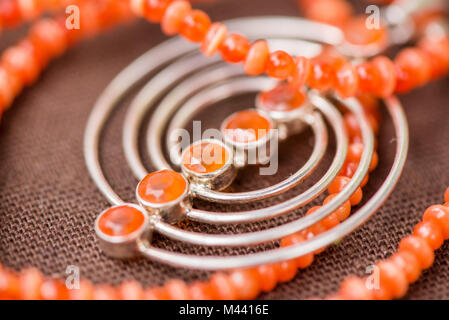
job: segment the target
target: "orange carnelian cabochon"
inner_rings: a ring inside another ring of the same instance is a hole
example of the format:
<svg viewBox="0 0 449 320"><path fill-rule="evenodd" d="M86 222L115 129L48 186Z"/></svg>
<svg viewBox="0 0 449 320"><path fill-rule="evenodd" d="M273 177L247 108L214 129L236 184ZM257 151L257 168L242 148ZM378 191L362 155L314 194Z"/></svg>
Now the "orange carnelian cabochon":
<svg viewBox="0 0 449 320"><path fill-rule="evenodd" d="M149 203L158 204L168 203L177 199L183 195L187 187L187 182L181 174L170 170L161 170L163 171L154 172L147 175L139 184L137 192L141 199Z"/></svg>
<svg viewBox="0 0 449 320"><path fill-rule="evenodd" d="M144 214L136 208L126 205L111 208L102 214L98 222L98 226L100 231L109 236L126 236L136 231L141 228L145 220Z"/></svg>
<svg viewBox="0 0 449 320"><path fill-rule="evenodd" d="M225 132L224 133L228 138L236 142L245 143L252 142L260 139L266 135L271 128L271 124L269 120L254 110L244 110L246 111L241 111L234 114L228 118L223 127Z"/></svg>
<svg viewBox="0 0 449 320"><path fill-rule="evenodd" d="M306 99L305 94L301 91L298 90L287 84L281 84L270 90L262 92L259 97L261 103L260 107L268 111L290 111L298 108L302 106Z"/></svg>
<svg viewBox="0 0 449 320"><path fill-rule="evenodd" d="M183 166L187 169L194 172L202 174L215 172L219 170L225 166L229 158L229 154L225 148L221 145L217 143L209 142L200 142L202 143L197 143L189 147L189 148L184 154L182 160Z"/></svg>

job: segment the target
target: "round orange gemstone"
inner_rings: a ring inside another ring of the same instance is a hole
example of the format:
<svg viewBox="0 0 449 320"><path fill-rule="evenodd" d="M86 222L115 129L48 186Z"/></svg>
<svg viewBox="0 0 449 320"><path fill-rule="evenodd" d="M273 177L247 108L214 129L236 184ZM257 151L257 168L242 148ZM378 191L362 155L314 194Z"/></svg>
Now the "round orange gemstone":
<svg viewBox="0 0 449 320"><path fill-rule="evenodd" d="M269 131L272 127L270 120L254 110L244 110L236 113L232 115L224 121L223 127L224 135L228 138L236 142L241 143L247 143L256 141L262 138L267 135Z"/></svg>
<svg viewBox="0 0 449 320"><path fill-rule="evenodd" d="M145 221L145 217L143 213L139 210L131 206L127 205L123 205L119 206L113 207L104 212L99 218L98 223L98 227L101 232L109 236L125 236L129 235L138 230L142 227Z"/></svg>
<svg viewBox="0 0 449 320"><path fill-rule="evenodd" d="M225 166L229 159L229 153L226 148L221 145L217 143L211 142L199 142L201 143L196 143L189 147L183 155L182 159L182 163L185 168L196 173L202 174L211 173L219 170Z"/></svg>
<svg viewBox="0 0 449 320"><path fill-rule="evenodd" d="M169 170L163 170L161 171L151 173L142 179L137 188L137 192L140 199L146 202L154 204L164 204L175 200L182 196L185 192L187 187L187 183L184 177L179 173Z"/></svg>
<svg viewBox="0 0 449 320"><path fill-rule="evenodd" d="M302 106L306 100L306 96L302 91L298 90L287 84L281 84L270 90L261 92L259 96L260 108L269 111L291 111L296 109Z"/></svg>

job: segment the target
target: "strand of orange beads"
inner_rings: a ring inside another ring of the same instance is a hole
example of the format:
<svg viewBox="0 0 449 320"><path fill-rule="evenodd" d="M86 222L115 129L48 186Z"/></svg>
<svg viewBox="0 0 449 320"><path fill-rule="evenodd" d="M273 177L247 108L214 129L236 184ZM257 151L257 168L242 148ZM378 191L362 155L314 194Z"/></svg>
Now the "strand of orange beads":
<svg viewBox="0 0 449 320"><path fill-rule="evenodd" d="M271 53L267 41L261 40L251 43L245 36L234 33L229 33L225 25L220 22L213 23L207 14L200 10L193 9L187 0L130 0L134 13L154 23L160 22L163 32L168 35L179 34L190 41L199 43L203 54L207 56L220 52L224 61L231 63L242 63L245 71L249 75L253 76L265 73L270 77L281 80L286 80L294 87L299 89L308 84L311 88L323 91L333 88L343 97L353 97L359 91L381 97L387 97L395 92L403 93L419 87L449 71L449 35L438 37L424 37L416 48L407 48L401 51L393 62L385 56L377 57L370 61L353 66L349 61L333 65L324 61L302 57L293 57L284 51L278 50ZM377 41L380 35L375 35L366 28L363 20L359 18L352 21L349 29L352 34L365 41L371 39Z"/></svg>
<svg viewBox="0 0 449 320"><path fill-rule="evenodd" d="M259 285L259 273L263 274L265 280L267 275L271 275L271 283L282 282L290 280L296 272L296 261L287 261L279 264L262 266L256 269L247 269L234 271L228 275L222 274L215 274L208 283L195 283L189 286L179 280L173 280L169 282L162 288L151 288L144 291L137 282L126 282L117 289L107 286L94 287L87 282L83 281L82 289L70 294L58 280L45 280L37 270L31 269L24 271L19 277L5 270L0 282L4 286L3 294L19 297L28 298L86 298L90 297L99 299L106 298L182 298L226 298L230 299L237 298L246 299L254 297L262 290L267 289L268 285ZM354 204L361 200L361 196L353 200ZM335 191L339 190L337 185ZM24 291L20 290L24 287Z"/></svg>
<svg viewBox="0 0 449 320"><path fill-rule="evenodd" d="M0 59L0 115L10 107L14 99L21 91L26 86L32 85L37 79L50 60L60 56L72 45L76 43L83 38L94 35L118 23L131 18L132 16L125 0L104 0L101 2L84 0L80 5L81 18L84 22L82 28L78 30L68 30L65 26L65 17L47 18L38 21L32 25L27 36L18 42L19 43L5 50Z"/></svg>
<svg viewBox="0 0 449 320"><path fill-rule="evenodd" d="M65 8L71 5L80 5L84 2L88 2L90 0L2 0L0 3L0 27L7 28L11 28L20 25L21 23L31 21L37 18L46 12L55 12Z"/></svg>
<svg viewBox="0 0 449 320"><path fill-rule="evenodd" d="M406 237L400 241L397 252L390 257L377 263L373 269L377 270L375 276L378 276L378 286L376 287L368 277L363 278L352 276L345 279L341 284L339 290L336 294L327 297L327 299L366 300L381 300L399 298L405 295L409 285L418 279L422 271L431 267L434 261L434 251L438 250L442 245L444 241L449 239L449 187L445 192L444 199L445 205L433 205L426 209L422 217L422 221L415 226L413 234Z"/></svg>

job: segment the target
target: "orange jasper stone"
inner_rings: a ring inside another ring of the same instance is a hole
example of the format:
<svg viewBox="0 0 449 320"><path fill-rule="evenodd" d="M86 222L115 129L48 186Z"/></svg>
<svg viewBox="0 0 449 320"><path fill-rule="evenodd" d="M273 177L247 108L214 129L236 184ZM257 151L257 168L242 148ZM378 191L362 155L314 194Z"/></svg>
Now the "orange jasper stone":
<svg viewBox="0 0 449 320"><path fill-rule="evenodd" d="M192 145L187 149L183 155L182 160L182 165L188 170L201 174L211 173L219 170L225 166L229 159L229 153L226 148L221 145L217 143L211 142L200 142Z"/></svg>
<svg viewBox="0 0 449 320"><path fill-rule="evenodd" d="M129 235L138 230L142 227L145 221L145 218L143 213L137 209L131 206L125 205L113 207L105 211L100 217L98 221L98 227L101 232L109 236L125 236Z"/></svg>
<svg viewBox="0 0 449 320"><path fill-rule="evenodd" d="M222 126L225 136L231 140L235 142L242 143L248 143L256 141L262 138L267 135L269 131L272 127L270 120L265 117L259 113L255 110L244 110L236 113L227 118Z"/></svg>
<svg viewBox="0 0 449 320"><path fill-rule="evenodd" d="M170 170L164 170L151 173L142 179L137 188L137 192L140 199L146 202L154 204L164 204L175 200L182 196L185 192L187 187L187 182L181 174Z"/></svg>
<svg viewBox="0 0 449 320"><path fill-rule="evenodd" d="M267 111L291 111L296 109L302 106L306 99L305 95L302 91L298 90L287 84L281 84L270 90L266 91L260 93L259 98L260 103L259 107Z"/></svg>

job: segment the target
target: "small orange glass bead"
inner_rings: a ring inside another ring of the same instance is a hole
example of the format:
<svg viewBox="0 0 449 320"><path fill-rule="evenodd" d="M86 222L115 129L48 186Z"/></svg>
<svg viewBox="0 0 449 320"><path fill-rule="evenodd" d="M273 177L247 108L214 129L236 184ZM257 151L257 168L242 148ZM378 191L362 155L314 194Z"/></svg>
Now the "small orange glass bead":
<svg viewBox="0 0 449 320"><path fill-rule="evenodd" d="M357 45L373 45L380 48L384 46L388 38L387 30L382 26L379 28L373 28L371 29L367 27L367 21L366 16L360 16L351 19L347 21L343 28L343 33L344 31L346 41L352 44Z"/></svg>
<svg viewBox="0 0 449 320"><path fill-rule="evenodd" d="M236 113L227 118L224 122L222 127L226 137L231 140L238 143L248 143L256 141L266 136L272 128L271 122L265 117L256 111L254 110L245 110Z"/></svg>
<svg viewBox="0 0 449 320"><path fill-rule="evenodd" d="M373 293L366 285L365 280L357 277L348 277L341 283L338 295L344 300L371 300L373 297Z"/></svg>
<svg viewBox="0 0 449 320"><path fill-rule="evenodd" d="M335 194L341 192L350 181L352 179L345 177L341 176L337 176L331 184L329 185L328 190L330 194ZM359 187L349 199L350 202L353 206L358 204L362 201L363 193L360 187Z"/></svg>
<svg viewBox="0 0 449 320"><path fill-rule="evenodd" d="M194 144L187 149L183 155L182 160L182 164L186 169L194 172L199 174L203 174L212 173L217 171L223 168L228 162L230 157L229 153L226 148L221 145L217 143L204 141Z"/></svg>
<svg viewBox="0 0 449 320"><path fill-rule="evenodd" d="M433 250L435 250L441 247L444 241L441 228L438 224L432 221L427 221L419 223L415 226L413 234L414 235L423 239L427 241L427 242Z"/></svg>
<svg viewBox="0 0 449 320"><path fill-rule="evenodd" d="M297 89L301 89L306 83L311 71L311 60L305 57L299 56L294 58L295 64L295 68L292 75L291 80L291 85Z"/></svg>
<svg viewBox="0 0 449 320"><path fill-rule="evenodd" d="M15 26L21 21L22 17L20 10L19 4L19 1L15 0L4 0L0 1L0 20L2 23L2 25L9 26Z"/></svg>
<svg viewBox="0 0 449 320"><path fill-rule="evenodd" d="M139 197L144 201L153 204L162 204L177 200L179 198L186 192L187 187L187 183L184 177L179 173L169 170L163 170L161 171L151 173L142 179L138 186L137 191Z"/></svg>
<svg viewBox="0 0 449 320"><path fill-rule="evenodd" d="M189 293L192 300L214 300L214 294L210 284L205 282L199 282L199 281L193 283L189 285Z"/></svg>
<svg viewBox="0 0 449 320"><path fill-rule="evenodd" d="M297 234L293 234L286 237L281 240L281 247L286 247L306 241L306 239L302 234L296 233ZM297 258L296 257L293 261L295 262L297 268L303 269L306 268L312 264L314 259L314 253L310 253Z"/></svg>
<svg viewBox="0 0 449 320"><path fill-rule="evenodd" d="M260 281L258 273L256 269L253 268L249 269L241 269L231 272L229 276L229 280L236 290L238 294L239 299L245 300L254 299L260 292L260 284L259 286Z"/></svg>
<svg viewBox="0 0 449 320"><path fill-rule="evenodd" d="M239 297L238 292L236 288L230 280L228 276L222 273L216 273L212 275L209 281L212 291L215 297L219 300L235 300Z"/></svg>
<svg viewBox="0 0 449 320"><path fill-rule="evenodd" d="M264 264L266 265L261 265L256 268L259 275L259 279L263 279L260 283L261 289L264 292L268 292L272 291L275 287L276 286L278 277L277 270L276 266L272 264Z"/></svg>
<svg viewBox="0 0 449 320"><path fill-rule="evenodd" d="M67 34L66 29L54 20L50 19L46 19L39 22L33 26L30 32L30 37L31 41L39 50L39 51L44 53L44 55L50 58L61 55L66 49L68 44L67 41Z"/></svg>
<svg viewBox="0 0 449 320"><path fill-rule="evenodd" d="M195 42L201 42L205 37L211 25L211 22L209 16L201 10L193 10L187 13L181 23L180 30L180 34L190 41Z"/></svg>
<svg viewBox="0 0 449 320"><path fill-rule="evenodd" d="M344 98L356 96L355 95L358 89L358 77L356 69L353 64L349 62L338 68L335 74L334 87L337 92L340 96Z"/></svg>
<svg viewBox="0 0 449 320"><path fill-rule="evenodd" d="M191 7L190 2L183 0L173 2L168 6L162 19L161 26L163 32L168 35L173 35L179 32L181 27L182 22L186 15L191 11Z"/></svg>
<svg viewBox="0 0 449 320"><path fill-rule="evenodd" d="M3 53L2 58L2 65L5 69L18 75L23 83L27 85L34 83L38 76L40 71L40 68L36 59L32 52L26 48L22 46L15 46L8 49Z"/></svg>
<svg viewBox="0 0 449 320"><path fill-rule="evenodd" d="M98 227L101 232L109 236L125 236L129 235L138 230L142 227L145 221L145 218L142 212L133 207L126 205L121 206L113 207L103 212L98 221Z"/></svg>
<svg viewBox="0 0 449 320"><path fill-rule="evenodd" d="M278 275L278 281L281 282L287 282L293 279L295 276L297 272L296 262L294 260L291 260L287 261L283 261L276 264L275 265L277 269Z"/></svg>
<svg viewBox="0 0 449 320"><path fill-rule="evenodd" d="M154 22L160 22L162 19L165 13L167 8L173 0L145 0L144 9L144 15L147 20Z"/></svg>
<svg viewBox="0 0 449 320"><path fill-rule="evenodd" d="M347 200L335 211L334 212L337 216L340 222L341 222L348 218L350 214L351 210L351 204L349 200ZM332 194L327 197L326 198L323 203L324 205L328 203L330 201L338 195L336 194Z"/></svg>
<svg viewBox="0 0 449 320"><path fill-rule="evenodd" d="M245 59L250 48L250 43L248 39L242 35L238 34L228 34L226 38L220 47L220 51L224 60L231 63L239 63Z"/></svg>
<svg viewBox="0 0 449 320"><path fill-rule="evenodd" d="M265 72L267 63L269 58L269 48L267 42L264 40L260 40L253 43L250 48L246 56L244 67L246 74L253 76L259 75Z"/></svg>
<svg viewBox="0 0 449 320"><path fill-rule="evenodd" d="M431 70L430 59L420 48L406 48L397 55L394 61L397 73L397 81L396 92L403 93L420 86L426 83L431 78Z"/></svg>
<svg viewBox="0 0 449 320"><path fill-rule="evenodd" d="M372 64L374 70L376 70L380 78L381 83L373 93L379 97L388 97L393 94L396 87L396 80L397 82L396 74L396 70L393 62L388 58L384 56L378 56L371 61L371 66Z"/></svg>
<svg viewBox="0 0 449 320"><path fill-rule="evenodd" d="M190 294L189 289L185 282L180 280L171 280L166 283L164 287L170 300L188 300L192 299Z"/></svg>
<svg viewBox="0 0 449 320"><path fill-rule="evenodd" d="M419 237L413 236L409 236L403 239L402 239L399 245L399 252L406 251L414 254L417 258L420 264L421 269L425 269L429 268L432 264L434 260L434 254L429 244L423 239Z"/></svg>
<svg viewBox="0 0 449 320"><path fill-rule="evenodd" d="M399 267L403 270L409 283L413 283L419 278L421 271L420 265L418 260L416 256L409 252L405 251L401 251L396 253L388 259Z"/></svg>
<svg viewBox="0 0 449 320"><path fill-rule="evenodd" d="M201 50L205 56L212 56L217 52L219 48L226 38L227 32L227 27L222 23L217 22L217 23L212 24L203 41L201 45Z"/></svg>
<svg viewBox="0 0 449 320"><path fill-rule="evenodd" d="M312 59L311 63L311 67L309 75L307 82L311 88L321 91L325 91L330 89L332 85L333 75L333 71L331 65L325 62L316 59Z"/></svg>
<svg viewBox="0 0 449 320"><path fill-rule="evenodd" d="M432 221L439 225L442 231L442 234L445 240L449 240L449 208L445 206L439 205L433 205L426 209L423 216L423 221Z"/></svg>
<svg viewBox="0 0 449 320"><path fill-rule="evenodd" d="M293 58L287 53L283 51L279 50L271 53L267 62L266 67L266 71L269 76L278 79L282 79L280 80L286 79L292 75L295 69L295 64Z"/></svg>
<svg viewBox="0 0 449 320"><path fill-rule="evenodd" d="M304 92L296 89L290 85L286 83L281 83L272 89L267 91L261 92L259 98L260 103L259 107L267 111L291 111L296 109L302 106L306 100L306 96Z"/></svg>
<svg viewBox="0 0 449 320"><path fill-rule="evenodd" d="M408 285L404 270L392 262L387 260L385 260L380 262L376 265L379 271L379 280L380 290L373 290L374 296L377 299L385 299L398 298L403 296L406 292L408 288Z"/></svg>

